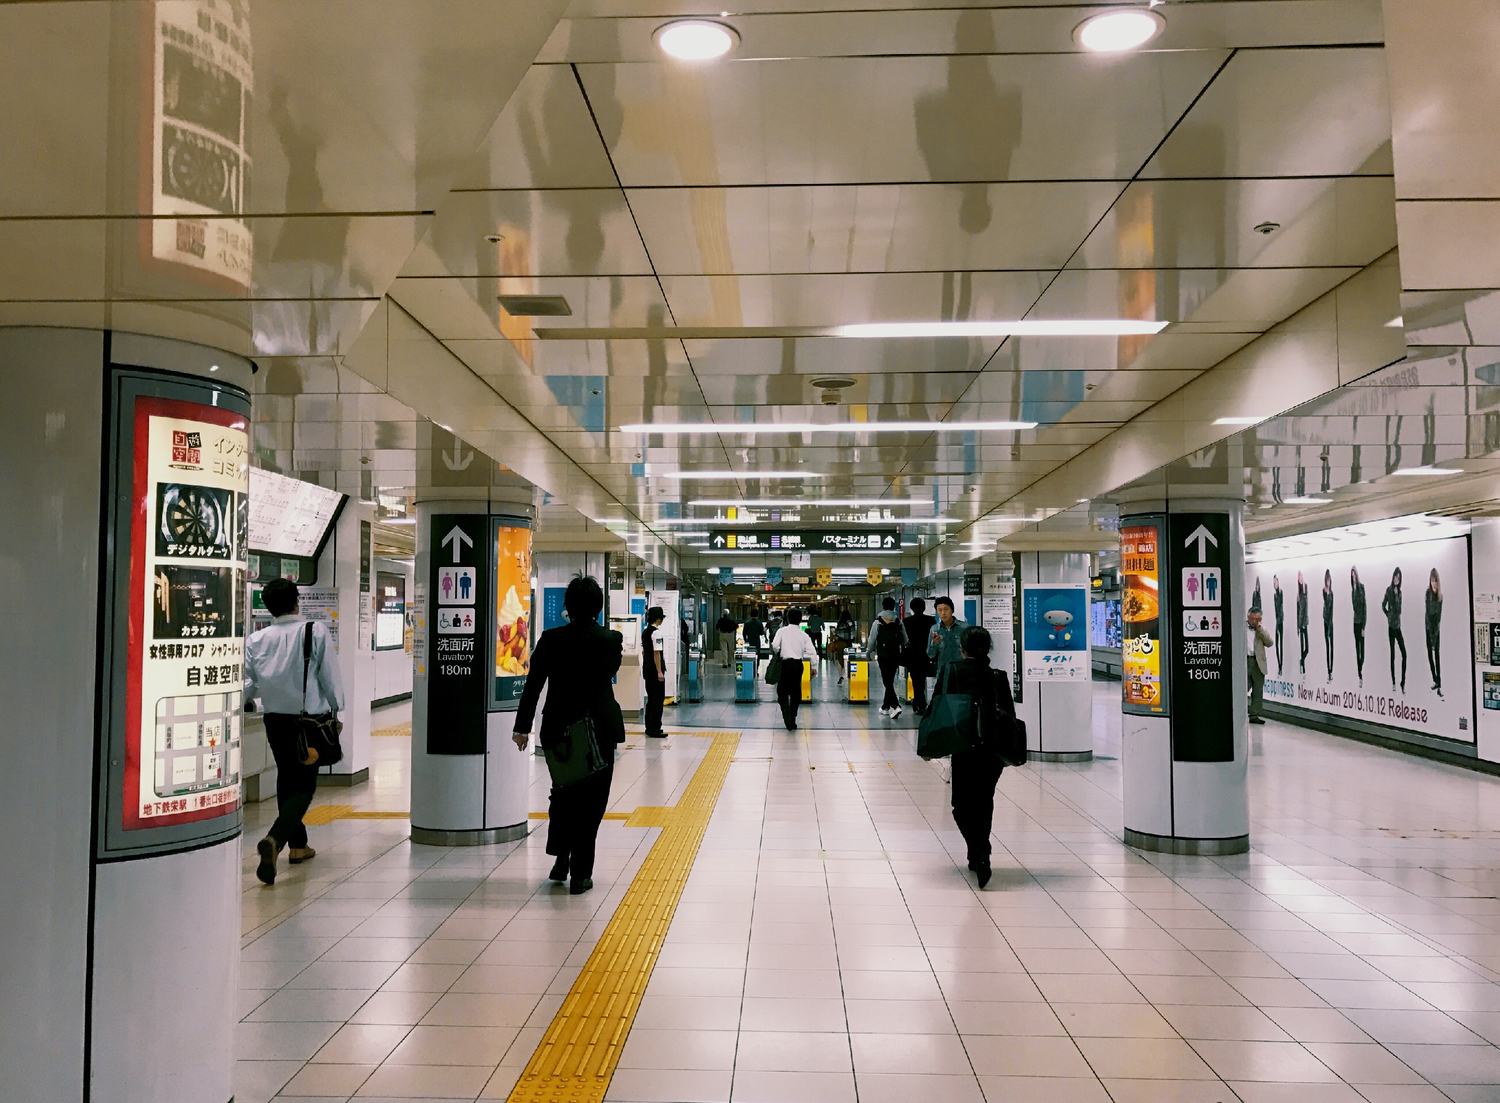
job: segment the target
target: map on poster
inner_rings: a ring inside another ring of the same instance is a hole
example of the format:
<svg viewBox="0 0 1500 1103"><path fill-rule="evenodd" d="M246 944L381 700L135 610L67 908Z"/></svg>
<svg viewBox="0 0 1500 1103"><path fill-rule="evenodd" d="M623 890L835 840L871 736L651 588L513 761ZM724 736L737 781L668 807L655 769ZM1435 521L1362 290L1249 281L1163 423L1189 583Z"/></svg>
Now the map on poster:
<svg viewBox="0 0 1500 1103"><path fill-rule="evenodd" d="M1023 677L1030 681L1089 681L1093 675L1088 639L1087 609L1089 597L1087 584L1076 585L1024 586L1022 592L1023 614Z"/></svg>
<svg viewBox="0 0 1500 1103"><path fill-rule="evenodd" d="M242 502L248 493L248 428L246 418L231 411L184 400L139 397L134 408L133 500L127 645L126 744L122 827L128 830L190 822L233 812L239 801L242 674L246 589Z"/></svg>
<svg viewBox="0 0 1500 1103"><path fill-rule="evenodd" d="M1259 608L1276 643L1269 650L1265 700L1463 742L1475 741L1468 537L1460 536L1401 544L1275 558L1252 544L1247 550L1246 584L1250 589L1249 608Z"/></svg>

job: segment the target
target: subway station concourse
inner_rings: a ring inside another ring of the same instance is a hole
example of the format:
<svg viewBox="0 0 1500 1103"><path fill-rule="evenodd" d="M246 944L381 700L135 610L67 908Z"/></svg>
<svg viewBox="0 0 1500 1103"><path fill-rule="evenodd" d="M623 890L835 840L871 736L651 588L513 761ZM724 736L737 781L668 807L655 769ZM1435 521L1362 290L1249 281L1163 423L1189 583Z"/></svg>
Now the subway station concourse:
<svg viewBox="0 0 1500 1103"><path fill-rule="evenodd" d="M1500 7L1485 0L745 0L731 11L707 0L43 0L0 7L0 1103L415 1103L1500 1103Z"/></svg>

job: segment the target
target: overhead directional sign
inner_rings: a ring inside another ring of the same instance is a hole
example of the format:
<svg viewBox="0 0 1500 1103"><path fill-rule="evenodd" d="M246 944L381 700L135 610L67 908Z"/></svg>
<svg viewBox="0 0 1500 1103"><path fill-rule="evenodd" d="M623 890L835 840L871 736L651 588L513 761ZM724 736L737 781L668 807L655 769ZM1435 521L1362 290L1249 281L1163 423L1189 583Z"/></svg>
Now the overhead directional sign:
<svg viewBox="0 0 1500 1103"><path fill-rule="evenodd" d="M856 531L840 531L757 528L717 529L710 532L710 548L719 551L738 551L762 553L784 551L795 552L878 551L899 552L900 536L896 529L864 529Z"/></svg>

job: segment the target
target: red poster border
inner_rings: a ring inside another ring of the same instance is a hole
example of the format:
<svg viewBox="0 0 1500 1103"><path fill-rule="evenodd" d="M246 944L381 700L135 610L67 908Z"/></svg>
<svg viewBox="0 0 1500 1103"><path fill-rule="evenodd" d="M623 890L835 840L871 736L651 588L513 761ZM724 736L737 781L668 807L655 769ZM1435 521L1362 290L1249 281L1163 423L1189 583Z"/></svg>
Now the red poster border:
<svg viewBox="0 0 1500 1103"><path fill-rule="evenodd" d="M189 419L248 432L248 417L230 410L186 400L136 396L133 415L132 494L131 541L127 609L125 752L121 811L124 831L173 826L216 818L238 811L243 801L243 789L239 800L216 807L143 819L138 812L141 763L141 731L142 671L145 642L145 603L140 599L144 586L146 526L150 508L148 493L149 459L149 419L153 416Z"/></svg>

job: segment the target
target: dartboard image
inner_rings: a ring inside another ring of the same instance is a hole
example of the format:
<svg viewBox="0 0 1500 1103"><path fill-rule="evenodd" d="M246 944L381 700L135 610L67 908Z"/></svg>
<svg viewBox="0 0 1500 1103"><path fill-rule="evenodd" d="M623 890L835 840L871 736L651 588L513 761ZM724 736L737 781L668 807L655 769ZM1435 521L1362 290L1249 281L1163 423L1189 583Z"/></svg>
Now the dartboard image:
<svg viewBox="0 0 1500 1103"><path fill-rule="evenodd" d="M228 492L219 489L177 484L168 484L162 487L159 514L158 555L219 558L228 556L229 546Z"/></svg>

